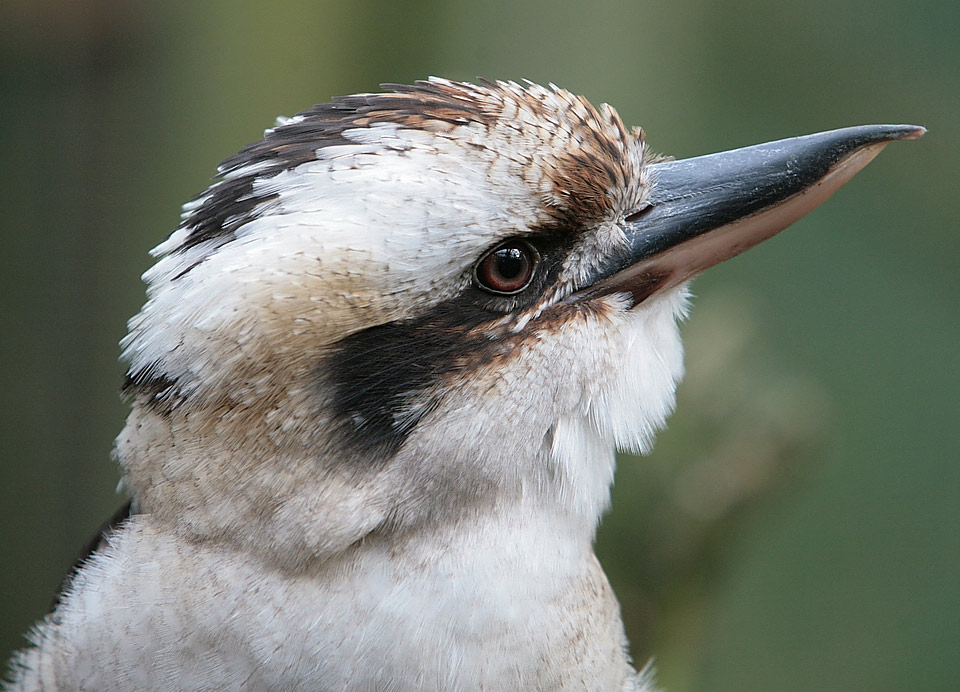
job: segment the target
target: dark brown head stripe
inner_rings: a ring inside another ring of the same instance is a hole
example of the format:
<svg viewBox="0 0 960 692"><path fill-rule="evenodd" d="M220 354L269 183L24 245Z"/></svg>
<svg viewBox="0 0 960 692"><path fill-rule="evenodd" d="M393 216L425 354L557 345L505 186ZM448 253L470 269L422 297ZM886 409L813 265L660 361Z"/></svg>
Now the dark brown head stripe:
<svg viewBox="0 0 960 692"><path fill-rule="evenodd" d="M196 198L200 204L180 224L188 233L179 251L209 242L212 250L234 239L236 230L268 209L275 192L255 193L254 183L317 159L320 148L350 143L343 135L346 130L390 122L406 128L439 131L474 122L491 129L491 148L497 146L495 129L501 126L521 133L529 124L502 121L505 111L525 110L539 120L530 138L547 137L538 161L530 164L541 166L553 190L543 202L545 211L558 223L580 227L594 224L608 217L615 205L610 191L629 189L628 180L635 175L629 154L635 135L628 132L613 109L596 109L584 99L568 93L525 90L513 84L484 82L480 86L444 81L422 81L410 86L388 84L388 93L351 95L312 107L266 133L263 139L247 146L221 164L217 182ZM553 94L549 102L542 95Z"/></svg>

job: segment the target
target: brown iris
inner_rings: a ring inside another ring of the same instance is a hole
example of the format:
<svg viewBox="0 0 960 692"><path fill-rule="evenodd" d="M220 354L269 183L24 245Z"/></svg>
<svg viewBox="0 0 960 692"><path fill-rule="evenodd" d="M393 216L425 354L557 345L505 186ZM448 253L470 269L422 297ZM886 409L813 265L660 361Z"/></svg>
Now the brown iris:
<svg viewBox="0 0 960 692"><path fill-rule="evenodd" d="M524 241L512 240L500 245L486 255L477 265L474 272L475 279L478 286L492 293L507 295L518 293L529 285L539 260L539 255L533 247Z"/></svg>

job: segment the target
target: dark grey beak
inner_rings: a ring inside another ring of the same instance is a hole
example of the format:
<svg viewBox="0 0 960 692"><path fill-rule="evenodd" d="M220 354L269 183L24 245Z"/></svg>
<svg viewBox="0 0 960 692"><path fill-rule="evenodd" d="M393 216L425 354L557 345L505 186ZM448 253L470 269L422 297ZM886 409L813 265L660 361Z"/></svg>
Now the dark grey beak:
<svg viewBox="0 0 960 692"><path fill-rule="evenodd" d="M623 226L630 249L609 266L603 268L588 293L631 292L637 304L655 293L677 285L716 264L730 258L775 235L823 202L864 166L890 141L919 139L926 129L911 125L865 125L792 138L689 159L651 164L655 185L647 206L627 217Z"/></svg>

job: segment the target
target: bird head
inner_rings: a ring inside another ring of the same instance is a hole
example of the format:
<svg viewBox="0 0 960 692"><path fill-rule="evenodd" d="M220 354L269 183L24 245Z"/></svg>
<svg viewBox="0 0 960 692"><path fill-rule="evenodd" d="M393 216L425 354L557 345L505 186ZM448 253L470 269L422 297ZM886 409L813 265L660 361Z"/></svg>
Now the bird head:
<svg viewBox="0 0 960 692"><path fill-rule="evenodd" d="M353 543L373 531L394 531L519 503L591 535L608 500L615 448L646 452L672 408L683 365L677 321L686 310L686 283L693 275L768 238L823 201L892 139L916 138L922 128L869 125L681 161L665 160L647 151L642 130L626 128L615 111L559 89L505 82L469 84L433 79L410 86L391 86L389 93L352 95L281 120L259 140L223 163L212 187L185 206L181 226L152 253L159 259L145 275L148 299L122 343L133 412L116 445L126 484L139 506L193 534L266 547L298 564Z"/></svg>

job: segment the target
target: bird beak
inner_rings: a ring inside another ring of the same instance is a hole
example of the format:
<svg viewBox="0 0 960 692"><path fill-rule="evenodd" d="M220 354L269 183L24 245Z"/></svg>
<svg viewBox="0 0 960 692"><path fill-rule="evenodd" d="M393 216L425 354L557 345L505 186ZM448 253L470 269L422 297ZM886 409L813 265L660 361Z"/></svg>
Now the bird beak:
<svg viewBox="0 0 960 692"><path fill-rule="evenodd" d="M926 130L912 125L867 125L796 137L689 159L650 164L654 185L647 206L628 216L622 226L629 245L626 253L598 270L584 295L631 292L637 305L653 294L682 283L706 269L744 251L781 231L823 202L878 154L889 141L918 139Z"/></svg>

